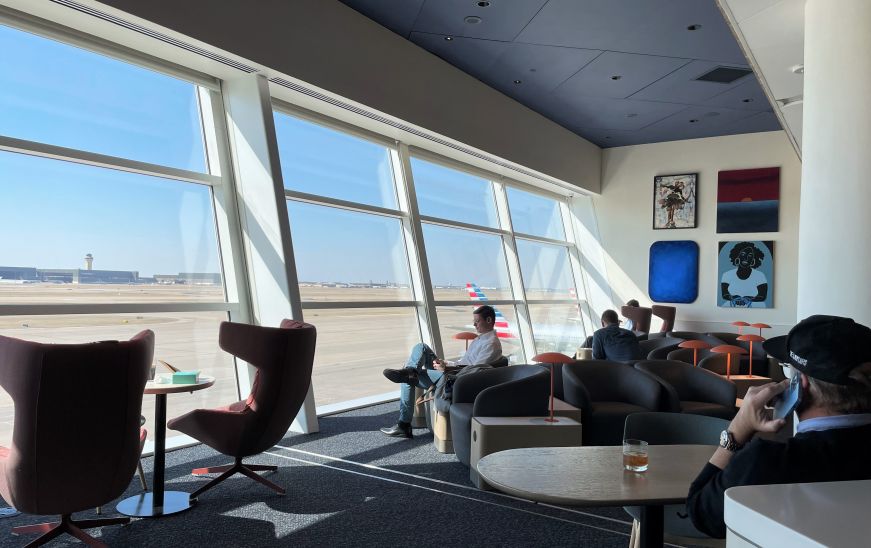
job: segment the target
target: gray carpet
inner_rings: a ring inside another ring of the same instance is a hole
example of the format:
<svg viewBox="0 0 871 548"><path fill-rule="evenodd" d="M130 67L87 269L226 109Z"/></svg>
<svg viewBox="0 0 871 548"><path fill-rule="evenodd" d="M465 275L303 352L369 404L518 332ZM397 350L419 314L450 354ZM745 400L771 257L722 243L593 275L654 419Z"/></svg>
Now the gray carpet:
<svg viewBox="0 0 871 548"><path fill-rule="evenodd" d="M622 509L610 508L573 510L550 507L474 489L468 479L468 469L451 456L436 452L429 431L419 428L413 441L389 438L377 431L379 427L392 424L396 416L396 402L321 418L319 434L286 436L273 450L248 460L281 467L266 477L287 488L287 496L280 496L244 476L236 476L202 495L194 509L162 519L138 519L123 527L115 526L90 531L111 546L349 546L577 546L626 547L631 524ZM167 456L167 489L191 492L208 480L191 476L191 468L226 464L231 460L203 445L171 452ZM39 516L22 515L0 521L0 546L24 546L34 535L15 537L8 532L12 526L47 521ZM78 545L72 537L63 537L49 546ZM134 479L124 498L139 492L138 480ZM106 506L104 515L116 515L115 502ZM151 457L143 460L150 481ZM93 512L81 512L75 518L95 517Z"/></svg>

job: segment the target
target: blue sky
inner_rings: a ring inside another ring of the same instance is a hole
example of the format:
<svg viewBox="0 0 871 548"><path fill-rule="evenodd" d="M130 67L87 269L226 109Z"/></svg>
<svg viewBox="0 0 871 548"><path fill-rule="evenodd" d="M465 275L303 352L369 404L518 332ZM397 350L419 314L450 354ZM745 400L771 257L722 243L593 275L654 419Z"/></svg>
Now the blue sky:
<svg viewBox="0 0 871 548"><path fill-rule="evenodd" d="M142 276L183 272L216 272L220 271L210 192L208 187L0 151L0 265L51 268L82 268L85 253L94 254L94 269L138 270ZM2 26L0 30L0 89L0 135L52 144L200 172L206 170L195 85L149 70ZM288 205L300 281L409 282L408 264L399 220L290 201ZM383 146L281 114L275 116L284 183L290 189L397 210L389 151ZM483 286L507 287L507 272L500 237L425 224L424 231L432 281L438 285L476 282ZM492 227L498 226L491 182L484 179L415 158L412 163L421 214ZM556 202L511 188L508 193L516 230L553 238L563 238ZM564 287L567 267L557 251L519 244L525 281L529 287Z"/></svg>

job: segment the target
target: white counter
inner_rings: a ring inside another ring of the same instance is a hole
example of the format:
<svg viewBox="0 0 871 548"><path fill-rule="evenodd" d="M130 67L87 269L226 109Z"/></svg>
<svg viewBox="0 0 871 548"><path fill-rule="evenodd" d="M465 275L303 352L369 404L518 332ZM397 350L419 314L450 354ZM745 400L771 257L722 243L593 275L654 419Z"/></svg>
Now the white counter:
<svg viewBox="0 0 871 548"><path fill-rule="evenodd" d="M734 487L725 492L725 521L728 529L727 546L731 548L749 546L774 547L854 547L871 545L871 480L859 481L790 484Z"/></svg>

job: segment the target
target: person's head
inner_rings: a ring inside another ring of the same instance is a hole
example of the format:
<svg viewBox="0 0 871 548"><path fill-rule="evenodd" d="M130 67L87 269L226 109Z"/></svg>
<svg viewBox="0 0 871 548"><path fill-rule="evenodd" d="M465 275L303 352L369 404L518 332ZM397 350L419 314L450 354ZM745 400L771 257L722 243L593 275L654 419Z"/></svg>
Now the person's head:
<svg viewBox="0 0 871 548"><path fill-rule="evenodd" d="M762 265L764 258L764 254L753 242L740 242L734 246L730 252L730 260L733 266L748 268L757 268Z"/></svg>
<svg viewBox="0 0 871 548"><path fill-rule="evenodd" d="M614 310L609 309L604 311L601 317L601 321L603 328L611 325L619 325L619 318L617 314Z"/></svg>
<svg viewBox="0 0 871 548"><path fill-rule="evenodd" d="M482 305L474 310L473 315L473 324L477 332L481 334L489 332L494 329L496 315L494 308L488 305Z"/></svg>
<svg viewBox="0 0 871 548"><path fill-rule="evenodd" d="M817 415L835 415L871 412L871 329L848 318L817 315L805 319L791 329L788 335L769 339L764 344L765 351L780 361L793 367L795 374L801 374L802 392L802 402L797 410L800 419L813 413Z"/></svg>
<svg viewBox="0 0 871 548"><path fill-rule="evenodd" d="M626 302L626 306L635 307L639 307L640 305L638 300L634 299L631 299Z"/></svg>

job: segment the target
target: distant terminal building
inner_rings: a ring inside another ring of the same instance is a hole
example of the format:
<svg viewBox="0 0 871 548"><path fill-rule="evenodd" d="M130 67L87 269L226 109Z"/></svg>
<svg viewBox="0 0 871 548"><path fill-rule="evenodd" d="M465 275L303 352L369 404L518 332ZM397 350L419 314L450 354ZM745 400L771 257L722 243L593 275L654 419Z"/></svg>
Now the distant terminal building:
<svg viewBox="0 0 871 548"><path fill-rule="evenodd" d="M178 274L177 278L182 283L192 285L213 285L218 286L222 284L222 277L220 273L183 273Z"/></svg>
<svg viewBox="0 0 871 548"><path fill-rule="evenodd" d="M77 269L37 269L39 280L44 282L94 284L131 284L140 283L139 278L138 271L89 270Z"/></svg>
<svg viewBox="0 0 871 548"><path fill-rule="evenodd" d="M36 268L28 267L14 267L0 266L0 279L18 281L31 281L35 282L40 280L38 272Z"/></svg>

